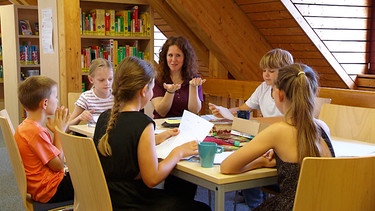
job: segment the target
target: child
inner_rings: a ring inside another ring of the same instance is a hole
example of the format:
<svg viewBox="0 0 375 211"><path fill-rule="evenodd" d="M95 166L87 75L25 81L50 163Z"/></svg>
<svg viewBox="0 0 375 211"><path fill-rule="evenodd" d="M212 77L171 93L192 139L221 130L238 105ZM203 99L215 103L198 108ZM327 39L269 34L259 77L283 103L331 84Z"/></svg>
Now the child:
<svg viewBox="0 0 375 211"><path fill-rule="evenodd" d="M318 86L317 78L315 72L308 66L301 64L294 64L280 69L278 75L277 80L273 87L272 96L279 111L284 115L283 121L272 124L255 136L253 140L235 152L224 160L221 165L221 172L225 174L235 174L262 167L272 167L276 166L279 179L280 193L268 199L254 210L292 210L297 186L300 168L304 157L334 157L334 152L328 135L329 131L325 123L314 118L315 99Z"/></svg>
<svg viewBox="0 0 375 211"><path fill-rule="evenodd" d="M81 94L79 98L75 103L75 107L72 113L69 121L69 125L74 125L78 124L82 121L95 121L95 116L97 117L104 111L113 107L113 96L111 93L111 89L113 77L113 71L112 64L108 60L101 58L97 59L93 60L90 66L88 78L91 84L93 84L91 89Z"/></svg>
<svg viewBox="0 0 375 211"><path fill-rule="evenodd" d="M26 174L27 182L27 192L31 194L33 200L44 203L50 203L73 200L74 196L74 192L69 173L64 174L64 155L60 139L55 135L53 139L47 129L42 126L46 123L48 129L55 134L55 126L64 131L67 129L69 116L68 109L63 106L58 107L58 92L57 83L48 77L40 76L31 76L21 83L18 89L18 97L21 103L27 112L27 117L17 128L14 136L18 146L23 162ZM54 115L54 120L50 119L48 115Z"/></svg>
<svg viewBox="0 0 375 211"><path fill-rule="evenodd" d="M262 82L248 100L243 104L238 107L228 109L235 114L239 110L250 110L248 111L256 110L260 110L263 116L264 117L268 117L279 116L283 115L277 109L273 100L271 97L271 91L273 82L276 78L278 74L278 69L294 63L293 57L288 51L281 49L277 48L271 50L265 54L262 58L259 63L260 67L263 71L263 76L264 82ZM209 108L215 116L223 118L214 104L210 104Z"/></svg>
<svg viewBox="0 0 375 211"><path fill-rule="evenodd" d="M228 109L235 114L239 110L260 110L263 116L263 117L267 117L282 116L282 115L277 108L274 101L271 96L271 92L273 83L276 79L278 74L278 69L293 63L293 57L288 51L281 49L277 48L271 50L264 55L261 59L259 64L261 69L263 70L263 76L264 82L258 86L254 93L251 96L245 103L238 107ZM242 191L243 197L250 209L252 209L258 206L262 203L264 197L262 192L260 188L250 188ZM222 117L218 110L214 104L210 104L209 108L215 116Z"/></svg>
<svg viewBox="0 0 375 211"><path fill-rule="evenodd" d="M157 156L155 147L156 143L154 132L155 125L154 121L145 114L140 111L153 96L153 92L155 72L150 64L143 60L133 57L126 57L119 65L115 74L113 86L114 104L112 109L101 114L95 128L94 140L98 145L99 156L106 178L111 198L112 204L114 209L123 210L211 210L206 204L175 195L169 194L166 190L152 188L163 181L171 172L175 166L182 158L197 154L197 142L193 141L187 143L176 148L163 160L159 162Z"/></svg>

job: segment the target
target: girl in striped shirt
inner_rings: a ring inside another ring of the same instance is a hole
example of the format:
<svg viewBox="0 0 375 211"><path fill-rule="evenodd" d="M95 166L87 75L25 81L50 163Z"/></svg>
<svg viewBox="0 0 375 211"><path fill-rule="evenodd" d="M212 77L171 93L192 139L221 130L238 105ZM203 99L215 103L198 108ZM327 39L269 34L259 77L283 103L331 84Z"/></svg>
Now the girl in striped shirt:
<svg viewBox="0 0 375 211"><path fill-rule="evenodd" d="M75 125L80 123L81 121L94 122L100 114L106 110L111 109L113 106L112 83L113 81L113 68L111 63L107 60L102 58L94 59L90 65L88 79L92 85L91 89L87 91L82 93L79 98L75 103L75 107L70 117L69 121L69 125Z"/></svg>

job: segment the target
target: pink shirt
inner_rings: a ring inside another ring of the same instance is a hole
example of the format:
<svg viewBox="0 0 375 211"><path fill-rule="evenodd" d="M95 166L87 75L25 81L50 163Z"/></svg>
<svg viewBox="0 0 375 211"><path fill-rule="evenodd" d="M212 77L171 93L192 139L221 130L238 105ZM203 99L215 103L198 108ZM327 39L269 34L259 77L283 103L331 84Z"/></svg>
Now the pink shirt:
<svg viewBox="0 0 375 211"><path fill-rule="evenodd" d="M50 169L46 164L61 153L52 143L52 139L50 133L38 123L29 119L25 119L17 128L14 136L18 146L23 162L26 174L27 182L27 192L31 194L33 200L45 203L49 201L53 197L56 192L58 187L64 176L64 171L57 172Z"/></svg>

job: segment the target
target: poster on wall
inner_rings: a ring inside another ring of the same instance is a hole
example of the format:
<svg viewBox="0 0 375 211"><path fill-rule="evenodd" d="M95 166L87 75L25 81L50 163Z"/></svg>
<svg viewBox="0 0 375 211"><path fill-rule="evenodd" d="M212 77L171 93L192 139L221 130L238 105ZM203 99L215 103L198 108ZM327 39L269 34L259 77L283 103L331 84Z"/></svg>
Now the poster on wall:
<svg viewBox="0 0 375 211"><path fill-rule="evenodd" d="M42 45L43 53L48 54L52 54L54 53L53 44L53 36L52 32L53 30L52 13L52 9L50 8L46 8L48 9L42 9L42 23L41 27L42 31Z"/></svg>

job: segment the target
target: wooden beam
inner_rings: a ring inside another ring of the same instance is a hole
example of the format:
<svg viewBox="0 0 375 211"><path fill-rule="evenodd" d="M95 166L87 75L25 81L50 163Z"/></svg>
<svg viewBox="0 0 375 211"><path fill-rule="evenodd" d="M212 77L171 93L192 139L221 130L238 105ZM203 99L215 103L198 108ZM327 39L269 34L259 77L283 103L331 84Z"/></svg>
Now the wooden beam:
<svg viewBox="0 0 375 211"><path fill-rule="evenodd" d="M214 54L217 58L228 70L235 78L243 80L250 80L263 81L262 76L259 72L259 61L263 55L272 48L252 24L244 12L231 0L223 0L219 1L213 0L192 0L188 1L180 0L165 0L181 18L184 22Z"/></svg>
<svg viewBox="0 0 375 211"><path fill-rule="evenodd" d="M61 95L62 103L67 104L67 98L68 92L81 92L82 88L82 81L81 74L82 70L78 67L81 67L81 50L80 27L80 6L79 1L73 0L58 0L58 9L59 41L60 47L59 51L60 57L60 85Z"/></svg>
<svg viewBox="0 0 375 211"><path fill-rule="evenodd" d="M193 47L196 52L197 56L201 62L208 64L209 62L209 52L207 48L203 42L195 35L195 33L185 26L177 13L163 0L152 0L148 2L154 10L158 12L156 13L161 17L167 22L170 27L172 27L176 34L184 36L189 40Z"/></svg>
<svg viewBox="0 0 375 211"><path fill-rule="evenodd" d="M13 3L11 4L22 5L36 5L34 6L38 5L37 2L37 0L9 0L9 2Z"/></svg>
<svg viewBox="0 0 375 211"><path fill-rule="evenodd" d="M228 72L224 66L220 63L216 57L216 56L211 53L210 52L209 61L209 77L212 78L217 78L228 79Z"/></svg>

